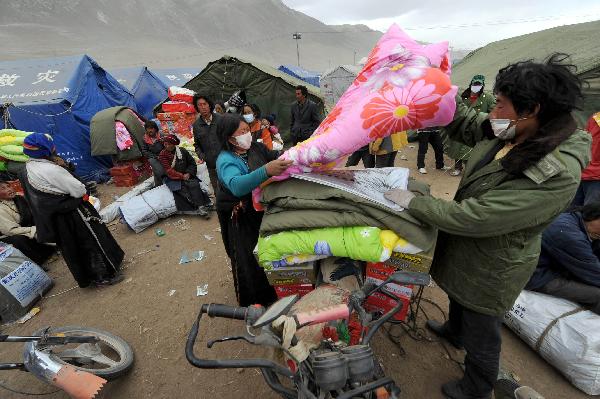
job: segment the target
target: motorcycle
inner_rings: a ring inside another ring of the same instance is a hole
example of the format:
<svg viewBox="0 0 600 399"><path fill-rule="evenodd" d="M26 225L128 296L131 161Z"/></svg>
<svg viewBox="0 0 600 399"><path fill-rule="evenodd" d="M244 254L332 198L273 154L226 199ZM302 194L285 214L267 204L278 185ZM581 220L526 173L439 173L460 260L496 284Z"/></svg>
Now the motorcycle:
<svg viewBox="0 0 600 399"><path fill-rule="evenodd" d="M368 283L350 293L344 300L321 309L302 311L302 303L308 295L299 300L299 296L295 295L282 298L266 309L259 305L240 307L212 303L201 305L199 313L189 332L186 344L186 358L191 365L203 369L256 368L260 370L268 386L281 397L288 399L297 398L301 399L398 398L401 391L391 377L386 377L370 345L370 341L381 326L402 309L403 302L386 288L389 284L424 286L430 285L430 275L422 273L399 271L392 274L379 286ZM254 345L277 348L283 351L287 360L286 365L267 359L241 359L211 360L197 357L194 348L203 315L245 321L245 331L243 335L214 339L206 342L209 349L216 343L241 340ZM358 342L351 344L321 334L328 323L339 321L347 327L352 316L360 322ZM396 306L384 314L367 312L363 306L367 298L376 293L396 300ZM328 286L320 286L309 294L317 293L321 290L326 290ZM302 333L313 326L313 335ZM314 332L318 332L317 339L310 342L315 336Z"/></svg>

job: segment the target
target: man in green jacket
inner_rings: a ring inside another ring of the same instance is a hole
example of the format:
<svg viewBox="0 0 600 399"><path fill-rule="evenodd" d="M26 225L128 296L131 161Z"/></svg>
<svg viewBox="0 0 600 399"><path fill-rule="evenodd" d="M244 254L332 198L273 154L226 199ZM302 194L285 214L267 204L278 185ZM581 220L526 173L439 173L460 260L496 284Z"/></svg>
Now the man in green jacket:
<svg viewBox="0 0 600 399"><path fill-rule="evenodd" d="M494 96L484 91L485 87L485 77L482 75L475 75L471 80L469 86L461 95L461 101L465 106L473 108L477 112L489 113L494 108L495 104ZM463 169L463 164L469 159L472 148L459 141L450 140L447 141L447 147L446 151L448 156L455 160L454 170L450 174L454 176L460 175Z"/></svg>
<svg viewBox="0 0 600 399"><path fill-rule="evenodd" d="M561 63L567 56L554 54L545 63L523 62L510 65L499 71L494 88L497 105L488 116L458 102L454 121L446 127L447 135L474 148L453 202L426 196L416 196L409 191L395 190L386 193L386 197L404 207L410 215L439 228L440 232L431 273L438 284L448 294L450 302L449 320L443 324L434 322L427 325L433 332L466 351L464 378L444 384L442 390L447 397L456 399L490 398L498 373L501 344L500 329L503 315L508 311L534 271L540 253L542 232L554 218L567 208L577 189L582 169L589 161L591 140L588 134L577 129L571 112L582 103L581 83L568 66Z"/></svg>

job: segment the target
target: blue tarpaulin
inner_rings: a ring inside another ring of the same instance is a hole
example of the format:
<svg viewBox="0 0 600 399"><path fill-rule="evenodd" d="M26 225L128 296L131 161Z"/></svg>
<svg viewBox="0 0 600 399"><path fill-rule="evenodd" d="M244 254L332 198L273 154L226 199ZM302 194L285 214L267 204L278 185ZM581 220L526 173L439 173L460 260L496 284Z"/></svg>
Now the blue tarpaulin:
<svg viewBox="0 0 600 399"><path fill-rule="evenodd" d="M175 68L159 69L151 68L151 70L163 83L169 87L172 86L177 86L182 87L189 81L199 74L203 68Z"/></svg>
<svg viewBox="0 0 600 399"><path fill-rule="evenodd" d="M297 66L289 65L282 65L277 69L292 76L296 78L304 81L316 87L320 87L319 80L320 75L315 72L305 70Z"/></svg>
<svg viewBox="0 0 600 399"><path fill-rule="evenodd" d="M119 105L135 108L133 96L108 73L87 55L47 59L0 62L0 104L10 104L0 109L1 117L8 116L9 126L21 130L48 133L53 136L59 156L76 164L76 174L86 180L103 180L108 174L108 170L112 165L110 157L91 157L89 126L91 119L97 112L107 108ZM0 123L0 128L5 128L4 123Z"/></svg>
<svg viewBox="0 0 600 399"><path fill-rule="evenodd" d="M159 104L167 98L168 92L168 86L154 73L146 67L134 67L132 68L122 68L109 71L115 78L133 94L138 113L149 119L153 119L153 109Z"/></svg>

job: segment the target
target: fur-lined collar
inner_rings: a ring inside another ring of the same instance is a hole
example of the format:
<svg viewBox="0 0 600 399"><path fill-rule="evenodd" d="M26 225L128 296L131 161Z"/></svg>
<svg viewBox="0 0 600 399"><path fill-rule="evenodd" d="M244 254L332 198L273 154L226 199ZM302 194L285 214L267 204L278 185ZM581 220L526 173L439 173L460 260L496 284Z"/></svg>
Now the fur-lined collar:
<svg viewBox="0 0 600 399"><path fill-rule="evenodd" d="M516 146L502 159L501 164L504 169L508 172L515 175L521 174L526 170L535 165L548 154L555 150L558 146L566 140L576 131L577 127L575 120L570 114L565 114L554 118L538 129L537 133L522 143Z"/></svg>

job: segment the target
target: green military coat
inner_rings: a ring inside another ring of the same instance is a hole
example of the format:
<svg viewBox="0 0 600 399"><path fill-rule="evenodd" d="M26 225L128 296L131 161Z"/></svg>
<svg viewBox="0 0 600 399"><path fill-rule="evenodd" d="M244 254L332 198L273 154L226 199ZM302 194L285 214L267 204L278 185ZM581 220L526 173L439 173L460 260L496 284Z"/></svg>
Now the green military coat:
<svg viewBox="0 0 600 399"><path fill-rule="evenodd" d="M534 165L516 175L508 173L503 167L500 160L494 160L475 171L478 162L498 144L498 139L484 139L481 124L488 115L475 113L469 108L459 105L455 119L446 129L449 136L474 147L453 202L426 196L417 196L410 203L408 212L417 218L438 227L440 231L431 273L437 283L451 298L467 308L484 314L501 316L510 308L529 279L537 264L541 246L541 233L550 222L570 204L579 184L581 171L589 162L591 141L589 134L576 129L574 121L567 115L569 129L574 133ZM545 133L555 129L566 129L565 122L545 125ZM518 146L511 151L518 151Z"/></svg>

